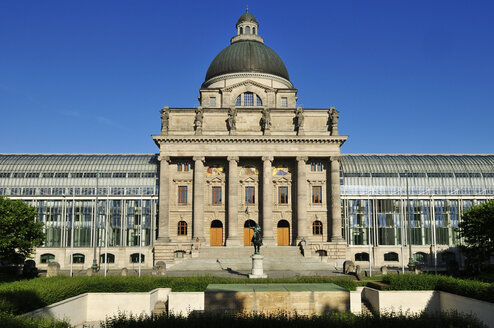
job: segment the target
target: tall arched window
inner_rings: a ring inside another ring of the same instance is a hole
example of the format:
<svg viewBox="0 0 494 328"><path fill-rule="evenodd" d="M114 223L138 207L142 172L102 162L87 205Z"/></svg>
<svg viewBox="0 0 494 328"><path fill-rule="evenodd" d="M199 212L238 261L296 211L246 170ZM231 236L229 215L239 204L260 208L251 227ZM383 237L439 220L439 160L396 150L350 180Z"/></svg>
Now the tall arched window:
<svg viewBox="0 0 494 328"><path fill-rule="evenodd" d="M239 95L236 100L235 106L241 106L241 95Z"/></svg>
<svg viewBox="0 0 494 328"><path fill-rule="evenodd" d="M245 30L246 34L250 34L250 27L248 26L246 26Z"/></svg>
<svg viewBox="0 0 494 328"><path fill-rule="evenodd" d="M243 27L240 27L240 33L242 36L243 32Z"/></svg>
<svg viewBox="0 0 494 328"><path fill-rule="evenodd" d="M187 235L187 223L184 221L179 221L178 224L178 229L177 233L179 236L183 236Z"/></svg>
<svg viewBox="0 0 494 328"><path fill-rule="evenodd" d="M245 92L237 97L236 99L235 106L242 106L240 105L247 106L262 106L263 104L261 97L260 97L252 92ZM242 96L243 98L243 103L242 100Z"/></svg>
<svg viewBox="0 0 494 328"><path fill-rule="evenodd" d="M314 221L312 226L313 230L313 235L323 235L323 225L321 221L317 220L315 221Z"/></svg>
<svg viewBox="0 0 494 328"><path fill-rule="evenodd" d="M256 34L256 29L254 26L252 29L252 34Z"/></svg>

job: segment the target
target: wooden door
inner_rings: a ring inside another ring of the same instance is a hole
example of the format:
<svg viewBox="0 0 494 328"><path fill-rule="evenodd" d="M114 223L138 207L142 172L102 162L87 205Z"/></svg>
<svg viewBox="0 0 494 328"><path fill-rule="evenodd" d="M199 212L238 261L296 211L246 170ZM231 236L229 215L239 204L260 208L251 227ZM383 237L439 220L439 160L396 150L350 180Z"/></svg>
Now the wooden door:
<svg viewBox="0 0 494 328"><path fill-rule="evenodd" d="M277 242L278 246L289 246L289 227L278 227L277 230Z"/></svg>
<svg viewBox="0 0 494 328"><path fill-rule="evenodd" d="M210 234L210 246L222 246L223 244L222 240L223 234L223 228L221 227L211 227Z"/></svg>
<svg viewBox="0 0 494 328"><path fill-rule="evenodd" d="M252 239L254 233L253 229L246 227L244 227L244 246L253 246Z"/></svg>

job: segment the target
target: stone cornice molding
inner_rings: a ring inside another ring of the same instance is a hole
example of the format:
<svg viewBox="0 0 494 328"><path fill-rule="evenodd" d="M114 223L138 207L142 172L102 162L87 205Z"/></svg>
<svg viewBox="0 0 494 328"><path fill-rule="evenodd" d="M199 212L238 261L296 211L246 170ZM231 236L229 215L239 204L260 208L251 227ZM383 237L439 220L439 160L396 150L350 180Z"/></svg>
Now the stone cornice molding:
<svg viewBox="0 0 494 328"><path fill-rule="evenodd" d="M219 81L227 79L231 79L240 78L244 79L247 78L262 78L274 80L282 83L286 85L293 89L293 84L289 81L281 77L275 75L263 73L247 72L243 73L239 72L240 73L231 73L218 76L210 79L202 84L201 88L207 88L207 86Z"/></svg>
<svg viewBox="0 0 494 328"><path fill-rule="evenodd" d="M299 143L322 144L335 144L342 145L348 137L346 136L321 136L317 137L307 136L295 136L291 138L284 136L241 136L165 136L157 135L152 137L157 144L164 143L245 143L260 143L264 144L268 143L287 144Z"/></svg>

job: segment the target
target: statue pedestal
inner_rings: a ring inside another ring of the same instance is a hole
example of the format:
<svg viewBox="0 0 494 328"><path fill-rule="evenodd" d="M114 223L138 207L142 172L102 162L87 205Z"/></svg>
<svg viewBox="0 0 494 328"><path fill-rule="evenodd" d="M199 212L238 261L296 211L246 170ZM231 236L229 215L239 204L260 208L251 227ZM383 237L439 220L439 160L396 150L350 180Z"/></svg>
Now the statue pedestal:
<svg viewBox="0 0 494 328"><path fill-rule="evenodd" d="M249 278L267 278L267 276L263 271L263 261L264 257L260 254L254 254L251 256L252 260L252 272L253 273L249 274Z"/></svg>

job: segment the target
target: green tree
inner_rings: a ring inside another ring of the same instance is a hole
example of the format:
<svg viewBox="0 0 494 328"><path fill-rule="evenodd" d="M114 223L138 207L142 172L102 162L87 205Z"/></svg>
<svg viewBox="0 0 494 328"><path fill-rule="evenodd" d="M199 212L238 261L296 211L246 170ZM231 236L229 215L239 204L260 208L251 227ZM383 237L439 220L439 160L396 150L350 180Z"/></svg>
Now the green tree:
<svg viewBox="0 0 494 328"><path fill-rule="evenodd" d="M35 207L31 206L20 200L12 200L4 197L0 197L0 259L7 260L14 263L20 259L24 259L32 253L35 247L39 246L44 242L43 224L36 221L37 211Z"/></svg>
<svg viewBox="0 0 494 328"><path fill-rule="evenodd" d="M490 258L494 251L494 200L493 200L471 207L469 210L465 211L462 217L462 221L459 225L460 236L464 238L465 244L459 247L467 258L469 263L475 271L479 271L482 263Z"/></svg>

